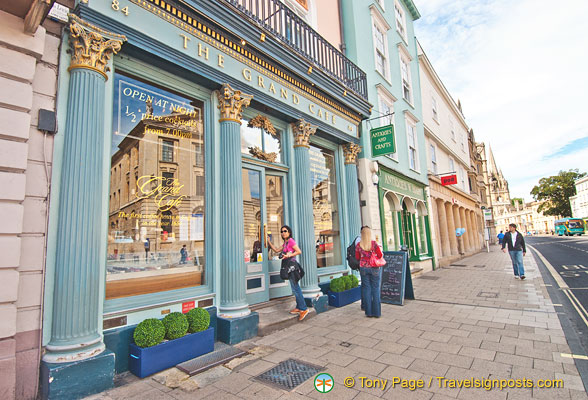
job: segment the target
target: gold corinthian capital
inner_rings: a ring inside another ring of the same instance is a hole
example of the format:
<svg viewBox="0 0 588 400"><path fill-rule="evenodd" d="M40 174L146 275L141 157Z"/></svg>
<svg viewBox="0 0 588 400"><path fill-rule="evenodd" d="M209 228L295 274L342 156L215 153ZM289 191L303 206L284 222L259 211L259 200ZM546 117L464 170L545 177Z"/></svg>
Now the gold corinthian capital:
<svg viewBox="0 0 588 400"><path fill-rule="evenodd" d="M218 107L221 113L221 116L218 122L227 121L232 121L241 123L242 112L250 103L253 97L254 96L245 94L238 90L234 90L229 84L223 84L221 90L217 92L219 103Z"/></svg>
<svg viewBox="0 0 588 400"><path fill-rule="evenodd" d="M357 159L357 156L361 150L361 146L358 145L354 143L350 143L344 146L343 147L344 154L345 160L345 164L355 164Z"/></svg>
<svg viewBox="0 0 588 400"><path fill-rule="evenodd" d="M68 71L77 68L84 68L93 70L99 73L108 79L106 72L110 70L107 65L111 54L115 54L120 50L122 45L127 39L125 36L109 32L91 24L85 21L73 14L68 14L70 19L70 44L72 52L71 62Z"/></svg>
<svg viewBox="0 0 588 400"><path fill-rule="evenodd" d="M303 119L301 119L291 124L293 131L295 142L294 147L305 147L309 148L309 140L310 136L316 132L317 126L311 124L307 122Z"/></svg>

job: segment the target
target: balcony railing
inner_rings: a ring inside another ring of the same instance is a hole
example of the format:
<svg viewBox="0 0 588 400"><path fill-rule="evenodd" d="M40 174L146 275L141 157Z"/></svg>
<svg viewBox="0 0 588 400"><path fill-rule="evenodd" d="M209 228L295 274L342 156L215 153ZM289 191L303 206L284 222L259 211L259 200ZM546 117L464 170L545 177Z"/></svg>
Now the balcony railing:
<svg viewBox="0 0 588 400"><path fill-rule="evenodd" d="M263 29L270 32L278 39L286 44L300 55L327 74L340 82L350 90L354 92L367 101L367 85L366 74L356 65L346 57L290 9L279 0L218 0L218 1L231 4Z"/></svg>

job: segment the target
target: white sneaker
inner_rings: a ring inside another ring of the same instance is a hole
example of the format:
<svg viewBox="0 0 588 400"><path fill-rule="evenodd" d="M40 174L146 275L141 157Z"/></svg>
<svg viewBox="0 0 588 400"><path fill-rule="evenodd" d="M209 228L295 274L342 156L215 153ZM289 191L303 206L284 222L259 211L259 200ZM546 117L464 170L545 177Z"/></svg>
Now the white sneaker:
<svg viewBox="0 0 588 400"><path fill-rule="evenodd" d="M519 279L521 278L517 275L515 275L515 279Z"/></svg>

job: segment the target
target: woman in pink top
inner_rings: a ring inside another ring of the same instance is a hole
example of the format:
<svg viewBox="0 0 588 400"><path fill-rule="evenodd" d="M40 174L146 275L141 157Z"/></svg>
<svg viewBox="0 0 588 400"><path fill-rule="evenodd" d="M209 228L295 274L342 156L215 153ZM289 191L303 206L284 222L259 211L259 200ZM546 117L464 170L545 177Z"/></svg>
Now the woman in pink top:
<svg viewBox="0 0 588 400"><path fill-rule="evenodd" d="M280 258L282 258L282 262L287 259L301 254L301 251L292 236L292 231L290 227L286 225L283 225L280 230L282 239L284 241L281 249ZM296 300L296 308L290 311L291 314L299 314L299 321L301 321L305 318L309 311L307 307L299 284L291 274L289 277L291 288ZM275 252L280 252L279 247L273 245L269 239L267 241L271 249Z"/></svg>
<svg viewBox="0 0 588 400"><path fill-rule="evenodd" d="M381 314L380 284L381 276L381 267L371 265L370 260L373 253L379 258L382 258L383 254L379 246L376 241L372 240L372 235L371 230L367 225L361 228L361 240L356 246L356 257L360 262L361 289L362 297L365 308L365 316L372 317L380 318Z"/></svg>

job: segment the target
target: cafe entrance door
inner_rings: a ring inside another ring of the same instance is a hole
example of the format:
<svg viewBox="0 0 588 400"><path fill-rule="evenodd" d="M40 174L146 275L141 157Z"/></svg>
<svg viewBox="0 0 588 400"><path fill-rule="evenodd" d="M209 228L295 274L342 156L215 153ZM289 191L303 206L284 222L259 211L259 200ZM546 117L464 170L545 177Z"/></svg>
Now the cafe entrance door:
<svg viewBox="0 0 588 400"><path fill-rule="evenodd" d="M246 268L246 296L249 304L255 304L279 297L291 295L291 290L288 282L281 279L279 275L281 261L278 257L278 253L272 251L266 241L265 232L275 247L281 247L283 242L280 235L280 227L285 224L287 217L285 202L284 187L287 174L256 166L247 166L242 168L244 226L244 256Z"/></svg>

